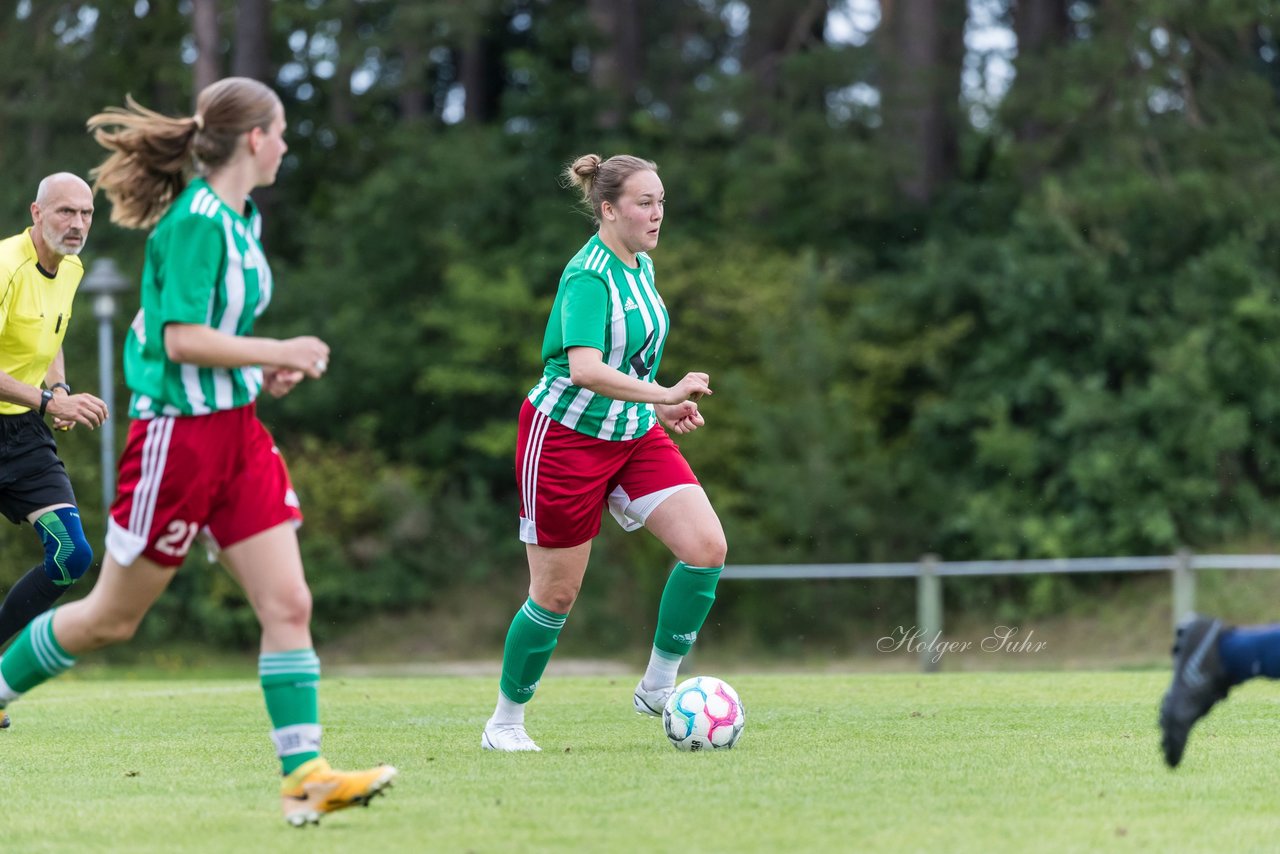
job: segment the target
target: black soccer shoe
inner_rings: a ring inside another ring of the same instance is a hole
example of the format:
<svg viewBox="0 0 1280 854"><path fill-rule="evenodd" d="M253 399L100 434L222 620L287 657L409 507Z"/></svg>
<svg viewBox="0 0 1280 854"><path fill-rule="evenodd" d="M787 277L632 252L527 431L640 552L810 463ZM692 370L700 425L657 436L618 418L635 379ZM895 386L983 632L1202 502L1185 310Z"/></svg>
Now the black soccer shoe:
<svg viewBox="0 0 1280 854"><path fill-rule="evenodd" d="M1218 644L1224 624L1219 620L1192 616L1177 627L1173 649L1173 676L1160 708L1159 723L1162 733L1162 748L1169 768L1176 768L1182 758L1191 728L1212 709L1215 704L1227 696L1230 686L1219 655Z"/></svg>
<svg viewBox="0 0 1280 854"><path fill-rule="evenodd" d="M9 727L11 722L9 717L6 712L2 709L0 709L0 729L4 729Z"/></svg>

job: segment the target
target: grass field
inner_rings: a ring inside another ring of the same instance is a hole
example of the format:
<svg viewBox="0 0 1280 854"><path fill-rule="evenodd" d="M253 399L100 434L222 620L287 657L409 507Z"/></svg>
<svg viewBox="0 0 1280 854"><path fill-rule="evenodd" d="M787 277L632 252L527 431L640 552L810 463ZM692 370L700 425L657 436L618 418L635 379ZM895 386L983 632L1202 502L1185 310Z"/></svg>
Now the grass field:
<svg viewBox="0 0 1280 854"><path fill-rule="evenodd" d="M1277 693L1269 683L1245 685L1195 733L1183 767L1173 774L1160 764L1154 718L1166 675L1158 672L791 675L721 672L740 692L748 709L747 731L736 750L712 754L683 754L666 745L659 722L630 712L631 678L569 677L546 680L529 715L530 731L545 749L542 754L496 755L477 748L495 689L493 678L327 678L322 687L326 755L339 767L390 761L402 770L398 785L371 807L332 815L319 828L291 829L278 818L274 763L256 681L61 679L12 706L15 727L0 733L0 846L3 852L272 852L538 851L1252 851L1275 850L1275 794L1280 778Z"/></svg>

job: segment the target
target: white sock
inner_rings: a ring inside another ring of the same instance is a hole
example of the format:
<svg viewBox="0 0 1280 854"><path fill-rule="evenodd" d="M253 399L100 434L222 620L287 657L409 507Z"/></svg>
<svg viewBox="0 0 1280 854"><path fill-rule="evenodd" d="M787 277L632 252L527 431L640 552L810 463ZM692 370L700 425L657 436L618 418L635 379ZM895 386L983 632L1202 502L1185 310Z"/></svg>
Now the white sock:
<svg viewBox="0 0 1280 854"><path fill-rule="evenodd" d="M0 675L0 709L2 709L9 703L21 696L19 692L14 691L5 681L1 672Z"/></svg>
<svg viewBox="0 0 1280 854"><path fill-rule="evenodd" d="M684 657L672 654L654 647L651 652L650 660L641 684L644 689L650 691L662 688L674 687L679 667Z"/></svg>
<svg viewBox="0 0 1280 854"><path fill-rule="evenodd" d="M494 713L490 720L496 724L503 725L524 724L525 704L517 703L509 699L499 690L497 706Z"/></svg>

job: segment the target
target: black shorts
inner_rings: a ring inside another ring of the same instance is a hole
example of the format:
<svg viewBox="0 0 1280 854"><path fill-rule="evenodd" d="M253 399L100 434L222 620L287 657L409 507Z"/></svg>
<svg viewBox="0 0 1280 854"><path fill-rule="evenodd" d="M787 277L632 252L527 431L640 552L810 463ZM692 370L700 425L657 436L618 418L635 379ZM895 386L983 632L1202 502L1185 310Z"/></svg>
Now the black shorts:
<svg viewBox="0 0 1280 854"><path fill-rule="evenodd" d="M0 415L0 512L15 524L21 524L32 511L55 504L77 504L66 468L58 456L56 444L51 430L36 411L16 415Z"/></svg>

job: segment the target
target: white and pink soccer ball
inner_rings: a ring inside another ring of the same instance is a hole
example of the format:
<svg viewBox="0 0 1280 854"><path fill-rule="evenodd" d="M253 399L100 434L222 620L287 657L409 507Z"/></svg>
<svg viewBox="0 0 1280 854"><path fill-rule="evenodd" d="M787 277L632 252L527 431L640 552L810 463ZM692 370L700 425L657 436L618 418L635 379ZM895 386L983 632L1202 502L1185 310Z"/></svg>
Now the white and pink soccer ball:
<svg viewBox="0 0 1280 854"><path fill-rule="evenodd" d="M670 696L662 713L666 735L675 747L684 751L731 749L740 739L745 723L745 710L735 690L724 681L711 676L697 676L680 683Z"/></svg>

